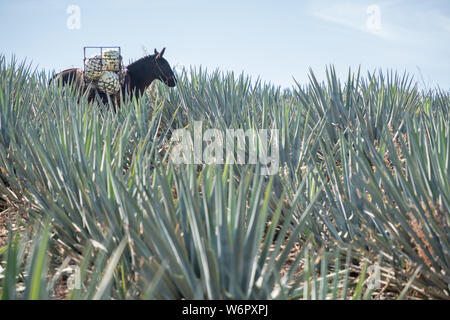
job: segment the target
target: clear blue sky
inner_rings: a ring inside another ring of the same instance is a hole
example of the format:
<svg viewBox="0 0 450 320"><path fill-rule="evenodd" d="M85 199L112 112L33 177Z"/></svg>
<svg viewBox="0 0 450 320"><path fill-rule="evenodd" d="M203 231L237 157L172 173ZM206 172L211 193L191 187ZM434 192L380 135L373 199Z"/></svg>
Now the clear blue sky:
<svg viewBox="0 0 450 320"><path fill-rule="evenodd" d="M210 0L159 0L96 1L78 0L0 0L0 30L1 34L0 53L10 57L13 53L20 59L26 58L41 69L58 71L71 67L82 67L82 47L86 45L121 45L125 61L136 60L144 54L143 47L151 54L155 48L167 47L165 56L170 63L177 68L202 65L210 70L217 69L225 71L245 72L255 79L259 76L262 80L286 87L294 85L293 77L302 84L308 82L308 68L312 68L320 79L324 79L325 65L334 64L340 77L345 77L349 67L356 68L361 65L364 70L379 68L407 71L428 86L438 85L444 89L450 89L450 0L393 0L389 1L373 0L309 0L305 1L245 0L214 1ZM76 5L80 10L80 29L69 29L66 25L72 14L67 12L70 5Z"/></svg>

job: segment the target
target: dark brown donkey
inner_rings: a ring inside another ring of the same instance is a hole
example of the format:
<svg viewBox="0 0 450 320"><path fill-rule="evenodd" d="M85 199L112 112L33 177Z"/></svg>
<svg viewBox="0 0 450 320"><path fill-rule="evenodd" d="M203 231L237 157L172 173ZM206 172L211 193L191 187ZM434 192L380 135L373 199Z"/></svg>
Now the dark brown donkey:
<svg viewBox="0 0 450 320"><path fill-rule="evenodd" d="M126 94L138 96L143 94L148 86L156 79L160 80L170 87L174 87L176 84L176 79L172 70L168 62L162 57L165 51L165 47L159 53L155 48L154 55L148 55L132 63L125 68L124 82L120 91L123 98ZM82 87L84 92L90 88L85 85L83 78L83 70L76 68L72 68L63 71L55 75L50 79L49 84L53 81L61 81L63 85L69 84L75 81L79 85ZM92 102L98 95L105 104L108 100L106 94L96 89L91 89L88 95L88 100ZM111 97L113 101L120 102L120 94L116 94L115 97Z"/></svg>

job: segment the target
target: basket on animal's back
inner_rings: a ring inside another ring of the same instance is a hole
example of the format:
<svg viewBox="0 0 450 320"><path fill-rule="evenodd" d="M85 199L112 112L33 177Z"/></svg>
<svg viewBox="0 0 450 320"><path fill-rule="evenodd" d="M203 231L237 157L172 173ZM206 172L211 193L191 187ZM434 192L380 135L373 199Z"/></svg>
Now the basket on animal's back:
<svg viewBox="0 0 450 320"><path fill-rule="evenodd" d="M119 93L121 87L124 85L125 75L122 71L124 69L122 63L122 57L120 53L120 47L114 47L117 49L110 49L104 50L106 47L84 47L84 51L85 55L84 60L84 81L85 85L90 85L104 94L115 95ZM91 48L96 48L100 49L100 54L93 55L89 58L86 58L86 50Z"/></svg>

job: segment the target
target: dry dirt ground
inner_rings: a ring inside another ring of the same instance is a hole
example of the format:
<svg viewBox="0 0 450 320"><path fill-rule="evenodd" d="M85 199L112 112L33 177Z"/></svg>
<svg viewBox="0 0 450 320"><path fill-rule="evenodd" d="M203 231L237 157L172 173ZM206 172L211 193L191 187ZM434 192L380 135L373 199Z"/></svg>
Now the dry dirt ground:
<svg viewBox="0 0 450 320"><path fill-rule="evenodd" d="M9 232L8 230L10 230L14 231L18 229L17 219L19 218L20 220L20 215L17 211L13 211L6 208L4 203L0 201L0 248L4 247L7 244Z"/></svg>

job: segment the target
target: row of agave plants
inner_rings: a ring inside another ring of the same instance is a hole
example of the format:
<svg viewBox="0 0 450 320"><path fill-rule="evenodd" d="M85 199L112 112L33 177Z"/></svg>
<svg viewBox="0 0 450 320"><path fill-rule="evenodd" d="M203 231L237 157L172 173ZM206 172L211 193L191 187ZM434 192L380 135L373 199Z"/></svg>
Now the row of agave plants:
<svg viewBox="0 0 450 320"><path fill-rule="evenodd" d="M0 296L4 299L31 299L54 298L61 285L66 289L65 298L80 299L375 299L379 298L448 299L450 295L449 215L450 203L449 169L450 155L449 115L450 94L437 90L420 92L408 76L380 72L363 76L357 70L341 83L332 67L327 68L327 80L319 83L311 70L310 83L285 90L246 77L194 69L179 72L175 90L157 84L141 99L127 99L117 114L102 104L92 105L74 87L62 88L57 85L47 85L48 75L32 69L31 65L0 57L0 192L8 212L18 213L15 224L24 225L21 232L10 229L7 244L0 249ZM175 129L183 128L193 134L195 121L202 121L203 129L277 129L279 168L274 175L261 176L259 164L174 164L169 160L174 144L171 138Z"/></svg>

